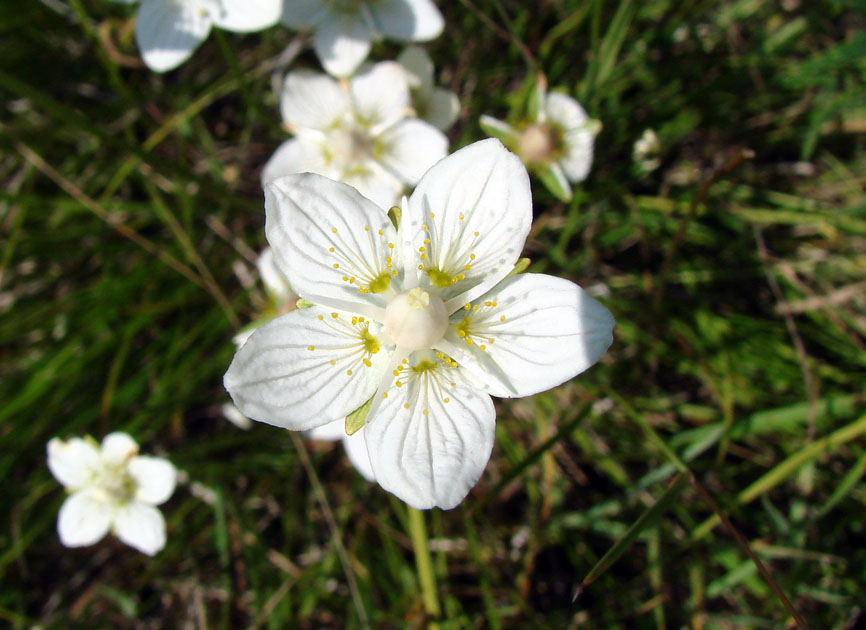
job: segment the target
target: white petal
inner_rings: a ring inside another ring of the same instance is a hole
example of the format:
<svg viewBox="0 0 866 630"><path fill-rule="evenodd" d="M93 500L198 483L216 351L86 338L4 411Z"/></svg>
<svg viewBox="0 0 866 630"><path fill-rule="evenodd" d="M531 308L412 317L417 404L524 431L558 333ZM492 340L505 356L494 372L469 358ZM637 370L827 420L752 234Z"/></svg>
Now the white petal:
<svg viewBox="0 0 866 630"><path fill-rule="evenodd" d="M277 178L292 174L309 172L324 174L326 167L324 156L319 145L302 138L294 138L281 144L265 165L262 171L261 180L263 186Z"/></svg>
<svg viewBox="0 0 866 630"><path fill-rule="evenodd" d="M424 49L418 46L407 46L397 58L397 62L409 73L410 77L409 83L412 88L426 91L433 88L434 78L434 65L430 57Z"/></svg>
<svg viewBox="0 0 866 630"><path fill-rule="evenodd" d="M260 327L236 354L224 378L225 387L242 413L255 420L295 430L306 430L344 417L359 407L373 395L389 358L387 348L381 348L374 354L364 353L362 333L365 325L361 322L352 325L351 316L340 312L335 319L331 312L317 307L293 311ZM372 324L369 332L378 338L380 334L379 326Z"/></svg>
<svg viewBox="0 0 866 630"><path fill-rule="evenodd" d="M486 139L465 147L437 163L423 177L409 200L409 217L403 217L414 240L414 249L426 248L425 271L433 279L438 276L454 279L465 276L444 290L443 295L447 300L481 283L486 276L513 264L519 257L531 225L532 213L529 179L522 162L496 139Z"/></svg>
<svg viewBox="0 0 866 630"><path fill-rule="evenodd" d="M85 546L93 544L101 539L108 531L111 522L112 508L101 491L93 489L86 489L74 493L66 499L60 509L57 526L60 539L63 545L69 547Z"/></svg>
<svg viewBox="0 0 866 630"><path fill-rule="evenodd" d="M437 506L443 509L453 508L462 500L478 480L490 456L495 432L495 412L491 399L486 393L469 387L453 368L435 368L400 388L392 387L373 419L368 419L364 429L373 471L379 484L415 509L427 509ZM444 378L437 378L437 372L445 370Z"/></svg>
<svg viewBox="0 0 866 630"><path fill-rule="evenodd" d="M587 126L589 119L585 111L577 101L566 95L558 92L548 93L544 108L544 112L547 119L554 123L563 135L564 146L564 153L560 160L560 164L568 180L574 182L579 182L587 177L592 163L594 138L594 131Z"/></svg>
<svg viewBox="0 0 866 630"><path fill-rule="evenodd" d="M377 27L384 35L400 40L409 41L429 41L439 36L444 28L444 19L435 4L430 0L377 0L368 4Z"/></svg>
<svg viewBox="0 0 866 630"><path fill-rule="evenodd" d="M137 43L144 61L149 68L157 72L164 72L174 69L186 60L208 35L212 22L209 14L193 4L168 0L151 0L142 3L137 14L135 29Z"/></svg>
<svg viewBox="0 0 866 630"><path fill-rule="evenodd" d="M350 461L359 473L369 482L375 482L375 475L371 465L366 443L365 432L364 427L350 436L343 433L342 440L345 450Z"/></svg>
<svg viewBox="0 0 866 630"><path fill-rule="evenodd" d="M576 100L566 95L559 92L551 92L547 94L544 106L544 113L549 121L555 123L557 127L565 131L577 129L583 127L588 120L588 117L585 111Z"/></svg>
<svg viewBox="0 0 866 630"><path fill-rule="evenodd" d="M407 116L410 106L409 87L404 69L395 62L380 62L354 77L350 83L350 93L356 115L365 126L388 126Z"/></svg>
<svg viewBox="0 0 866 630"><path fill-rule="evenodd" d="M252 426L252 421L241 413L233 403L224 403L221 407L221 412L224 417L237 427L243 430L249 430ZM250 332L251 335L252 330Z"/></svg>
<svg viewBox="0 0 866 630"><path fill-rule="evenodd" d="M285 79L280 105L284 123L301 128L326 129L332 126L344 116L349 108L349 98L334 79L323 74L306 70L290 72Z"/></svg>
<svg viewBox="0 0 866 630"><path fill-rule="evenodd" d="M426 122L415 119L407 119L399 123L380 136L381 150L380 160L385 167L402 181L410 186L416 184L431 167L448 155L448 138L438 129Z"/></svg>
<svg viewBox="0 0 866 630"><path fill-rule="evenodd" d="M102 467L98 448L90 441L80 438L74 438L64 441L57 438L52 438L47 445L48 466L53 476L68 489L77 489L87 486L99 473Z"/></svg>
<svg viewBox="0 0 866 630"><path fill-rule="evenodd" d="M286 277L275 263L274 257L272 249L268 247L263 250L259 256L256 262L260 277L266 289L272 297L281 304L289 301L292 297L296 297L290 286Z"/></svg>
<svg viewBox="0 0 866 630"><path fill-rule="evenodd" d="M166 530L165 521L159 509L143 503L133 501L118 509L113 522L113 529L118 538L126 544L150 556L154 555L165 546L166 538Z"/></svg>
<svg viewBox="0 0 866 630"><path fill-rule="evenodd" d="M452 324L440 348L487 385L490 394L502 397L528 396L557 386L590 367L602 356L612 342L613 318L608 310L575 284L567 280L541 274L520 274L504 281L495 289L478 300L479 310L458 311L451 319ZM465 315L469 321L466 338L459 336L459 324Z"/></svg>
<svg viewBox="0 0 866 630"><path fill-rule="evenodd" d="M114 465L122 465L138 453L138 446L134 439L126 433L118 432L114 432L104 436L101 447L101 457L104 462Z"/></svg>
<svg viewBox="0 0 866 630"><path fill-rule="evenodd" d="M220 0L218 9L211 13L214 24L220 28L236 32L249 32L260 31L276 24L280 18L283 7L283 0Z"/></svg>
<svg viewBox="0 0 866 630"><path fill-rule="evenodd" d="M369 53L371 46L370 40L372 35L369 25L359 16L347 16L343 19L329 19L320 24L314 33L314 48L319 59L327 72L335 77L346 77L351 75L366 58Z"/></svg>
<svg viewBox="0 0 866 630"><path fill-rule="evenodd" d="M313 440L330 441L340 440L346 435L345 428L345 418L341 418L326 424L313 428L306 432L307 437Z"/></svg>
<svg viewBox="0 0 866 630"><path fill-rule="evenodd" d="M289 0L284 2L283 11L281 21L287 26L291 28L307 28L315 26L321 23L331 15L326 5L320 0Z"/></svg>
<svg viewBox="0 0 866 630"><path fill-rule="evenodd" d="M358 168L340 178L340 180L356 189L360 193L380 208L389 208L397 204L404 191L404 183L394 175L375 162L369 161L365 163L365 168Z"/></svg>
<svg viewBox="0 0 866 630"><path fill-rule="evenodd" d="M442 131L446 131L456 122L460 107L457 95L450 91L440 88L435 88L426 103L426 108L423 112L422 118Z"/></svg>
<svg viewBox="0 0 866 630"><path fill-rule="evenodd" d="M177 478L176 468L167 459L149 456L138 456L132 458L129 462L127 470L137 484L135 495L135 500L152 505L158 505L168 500L174 491Z"/></svg>
<svg viewBox="0 0 866 630"><path fill-rule="evenodd" d="M385 305L385 299L370 290L377 278L394 278L392 271L400 269L399 251L396 232L384 209L380 209L350 186L313 174L285 176L265 186L266 234L278 264L298 294L314 301L314 296L344 301L353 307L344 309L367 315L364 306L381 310Z"/></svg>

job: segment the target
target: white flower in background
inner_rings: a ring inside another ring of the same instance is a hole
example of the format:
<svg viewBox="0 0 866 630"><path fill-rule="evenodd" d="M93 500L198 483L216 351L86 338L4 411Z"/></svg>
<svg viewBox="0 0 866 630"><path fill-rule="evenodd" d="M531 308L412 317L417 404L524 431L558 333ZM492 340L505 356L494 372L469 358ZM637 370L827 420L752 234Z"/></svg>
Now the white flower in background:
<svg viewBox="0 0 866 630"><path fill-rule="evenodd" d="M314 440L331 441L341 440L344 448L350 461L355 468L367 481L375 482L375 475L371 466L363 427L351 435L346 434L346 425L344 417L334 421L314 428L306 432L307 437Z"/></svg>
<svg viewBox="0 0 866 630"><path fill-rule="evenodd" d="M638 140L633 144L633 159L640 170L646 173L648 173L658 168L661 163L659 156L661 150L661 146L658 138L653 129L646 129Z"/></svg>
<svg viewBox="0 0 866 630"><path fill-rule="evenodd" d="M240 410L253 419L295 430L306 430L340 420L372 399L363 430L372 471L379 484L415 508L454 508L482 474L493 445L495 413L490 396L523 397L557 386L594 364L612 342L613 319L609 311L572 282L543 274L520 274L510 277L530 228L532 215L528 176L520 160L493 139L473 144L438 162L424 175L409 200L404 199L399 231L385 212L350 187L313 174L291 175L265 186L266 234L277 261L301 296L316 305L277 318L259 328L237 352L223 382Z"/></svg>
<svg viewBox="0 0 866 630"><path fill-rule="evenodd" d="M547 93L545 84L541 81L536 89L532 117L516 126L486 115L481 116L480 125L488 133L500 139L521 158L529 170L536 174L553 194L565 201L571 200L572 190L569 182L576 183L586 179L592 164L594 139L602 127L598 121L590 119L579 103L567 95L557 92Z"/></svg>
<svg viewBox="0 0 866 630"><path fill-rule="evenodd" d="M402 41L422 42L431 40L439 36L444 26L443 17L433 2L428 0L285 0L282 18L283 23L292 28L303 29L314 28L314 48L319 59L327 72L333 76L344 77L351 75L367 57L371 47L371 40L384 36Z"/></svg>
<svg viewBox="0 0 866 630"><path fill-rule="evenodd" d="M111 0L119 3L130 4L140 1L135 28L136 40L143 59L149 68L157 72L165 72L176 68L189 58L193 52L207 37L212 27L238 32L250 32L262 30L278 23L284 0Z"/></svg>
<svg viewBox="0 0 866 630"><path fill-rule="evenodd" d="M448 153L448 139L442 132L424 121L412 118L409 88L403 68L394 62L380 62L342 84L327 75L306 71L291 72L286 78L281 100L283 122L296 136L281 145L263 168L263 184L285 175L306 172L317 173L352 186L379 206L386 208L398 202L406 187L417 183L426 170Z"/></svg>
<svg viewBox="0 0 866 630"><path fill-rule="evenodd" d="M69 548L94 544L111 531L123 542L148 555L153 555L165 546L165 522L161 513L155 506L168 500L175 488L177 471L167 459L138 455L137 443L128 434L116 432L106 436L100 445L91 438L72 438L65 441L54 437L47 445L48 465L51 472L70 494L61 507L58 520L58 532L62 543Z"/></svg>
<svg viewBox="0 0 866 630"><path fill-rule="evenodd" d="M447 131L456 121L459 110L459 102L456 94L442 88L434 87L434 64L424 49L417 46L411 46L404 49L396 60L406 71L411 94L411 102L417 116L443 131Z"/></svg>

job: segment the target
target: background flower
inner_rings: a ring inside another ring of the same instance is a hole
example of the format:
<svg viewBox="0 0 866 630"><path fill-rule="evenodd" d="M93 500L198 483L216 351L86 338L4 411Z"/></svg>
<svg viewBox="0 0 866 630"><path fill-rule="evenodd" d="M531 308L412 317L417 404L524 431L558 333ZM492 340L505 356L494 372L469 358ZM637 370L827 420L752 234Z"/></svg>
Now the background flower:
<svg viewBox="0 0 866 630"><path fill-rule="evenodd" d="M396 60L407 71L407 78L410 88L412 106L417 116L443 131L447 131L456 121L459 110L459 103L456 93L435 86L434 79L434 73L435 69L432 61L424 49L417 46L409 46L403 50Z"/></svg>
<svg viewBox="0 0 866 630"><path fill-rule="evenodd" d="M153 555L164 547L166 541L165 522L161 513L155 506L167 501L173 492L176 482L176 470L170 462L162 458L138 455L138 446L128 434L116 432L106 436L100 446L90 438L72 438L66 441L54 437L47 445L49 470L70 494L61 507L57 527L61 542L68 547L92 545L111 531L123 542L148 555Z"/></svg>
<svg viewBox="0 0 866 630"><path fill-rule="evenodd" d="M281 102L282 121L296 136L280 146L263 169L262 182L267 183L281 176L294 173L312 172L349 184L382 208L387 208L398 202L406 186L414 185L429 167L447 154L448 140L442 132L424 121L412 118L409 88L404 69L394 62L381 62L370 67L343 84L325 75L308 71L294 71L286 77Z"/></svg>

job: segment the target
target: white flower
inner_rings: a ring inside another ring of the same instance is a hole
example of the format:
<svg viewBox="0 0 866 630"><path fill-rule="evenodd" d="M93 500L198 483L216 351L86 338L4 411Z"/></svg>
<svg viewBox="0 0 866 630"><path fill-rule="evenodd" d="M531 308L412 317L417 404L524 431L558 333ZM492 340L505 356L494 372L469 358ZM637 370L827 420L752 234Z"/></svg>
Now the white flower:
<svg viewBox="0 0 866 630"><path fill-rule="evenodd" d="M307 436L314 440L332 441L341 440L350 461L355 468L367 481L375 482L375 475L371 466L363 427L351 435L347 434L345 428L345 419L341 418L329 423L313 428L307 432Z"/></svg>
<svg viewBox="0 0 866 630"><path fill-rule="evenodd" d="M439 36L444 26L443 17L433 2L428 0L285 0L282 19L283 23L292 28L315 28L314 45L316 53L327 72L333 76L344 77L351 75L367 57L371 47L371 40L384 36L403 41L429 41Z"/></svg>
<svg viewBox="0 0 866 630"><path fill-rule="evenodd" d="M523 163L494 139L477 142L436 163L423 177L409 200L404 198L399 232L385 212L349 187L314 174L292 175L265 186L266 234L277 261L301 296L316 305L281 316L258 329L238 351L224 378L225 386L242 412L253 419L295 430L307 430L342 418L373 398L363 430L372 471L379 484L415 508L456 507L482 474L493 445L495 413L490 396L524 397L559 385L595 363L612 341L613 319L608 310L571 282L543 274L520 274L508 278L524 245L532 219L529 181Z"/></svg>
<svg viewBox="0 0 866 630"><path fill-rule="evenodd" d="M547 93L543 83L537 87L534 106L535 114L530 120L524 121L516 128L498 119L485 115L481 115L480 124L486 132L504 141L543 182L556 196L566 201L571 199L572 191L569 182L578 183L587 177L592 164L594 139L601 127L599 121L591 120L578 102L567 95L557 92Z"/></svg>
<svg viewBox="0 0 866 630"><path fill-rule="evenodd" d="M282 0L111 0L126 4L140 1L141 5L137 14L135 29L137 43L143 59L149 68L157 72L165 72L176 68L189 58L193 52L207 37L212 26L235 32L250 32L262 30L275 24L279 19L282 8Z"/></svg>
<svg viewBox="0 0 866 630"><path fill-rule="evenodd" d="M459 102L455 93L434 86L434 66L431 59L424 49L417 46L409 46L398 56L397 61L406 71L411 93L411 103L418 117L430 123L442 131L449 129L455 123L459 110Z"/></svg>
<svg viewBox="0 0 866 630"><path fill-rule="evenodd" d="M58 532L62 543L68 547L93 545L111 530L123 542L148 555L153 555L165 546L165 522L161 513L155 506L167 501L175 489L177 472L173 465L165 459L138 455L137 443L128 434L116 432L105 436L100 447L92 438L74 438L64 441L54 437L47 445L49 470L70 494L61 507L58 520Z"/></svg>
<svg viewBox="0 0 866 630"><path fill-rule="evenodd" d="M352 186L377 205L388 207L398 202L406 185L415 185L427 169L448 154L448 139L443 133L426 122L408 117L411 112L410 95L405 71L396 62L381 62L341 84L327 75L305 71L292 72L286 78L281 101L283 121L296 137L282 144L264 167L262 175L263 184L285 175L306 172L317 173Z"/></svg>

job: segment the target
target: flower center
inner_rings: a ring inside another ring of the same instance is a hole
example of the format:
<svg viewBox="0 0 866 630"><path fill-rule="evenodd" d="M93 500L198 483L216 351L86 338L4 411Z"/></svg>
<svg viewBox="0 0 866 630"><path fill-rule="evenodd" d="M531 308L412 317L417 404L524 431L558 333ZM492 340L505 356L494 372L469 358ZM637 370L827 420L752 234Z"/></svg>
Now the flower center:
<svg viewBox="0 0 866 630"><path fill-rule="evenodd" d="M132 477L125 469L111 467L104 471L99 481L99 486L108 496L113 503L124 504L132 500L135 495L137 485L135 481Z"/></svg>
<svg viewBox="0 0 866 630"><path fill-rule="evenodd" d="M519 153L526 163L531 163L546 162L550 160L558 145L556 134L549 126L540 124L531 124L522 132L519 138Z"/></svg>
<svg viewBox="0 0 866 630"><path fill-rule="evenodd" d="M350 169L366 161L372 155L372 141L368 134L359 128L337 129L329 136L329 149L334 160Z"/></svg>
<svg viewBox="0 0 866 630"><path fill-rule="evenodd" d="M448 319L443 300L437 295L431 295L419 287L406 292L400 293L391 300L386 309L384 322L385 330L397 345L409 351L429 348L443 337L448 324Z"/></svg>

